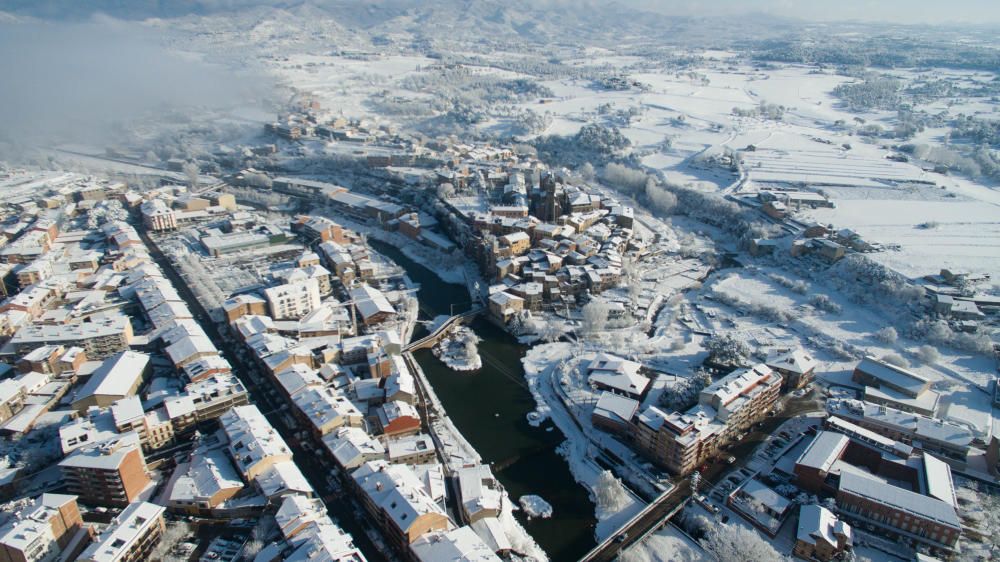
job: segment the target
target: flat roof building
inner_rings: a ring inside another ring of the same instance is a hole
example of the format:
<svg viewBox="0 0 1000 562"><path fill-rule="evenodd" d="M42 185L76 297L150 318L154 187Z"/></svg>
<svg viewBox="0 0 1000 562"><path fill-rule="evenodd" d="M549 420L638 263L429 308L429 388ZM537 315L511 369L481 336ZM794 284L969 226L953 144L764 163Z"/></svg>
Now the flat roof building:
<svg viewBox="0 0 1000 562"><path fill-rule="evenodd" d="M0 530L0 560L7 562L21 562L51 560L57 557L72 560L84 545L88 534L84 527L75 496L70 495L46 493L35 499L31 504L14 515Z"/></svg>
<svg viewBox="0 0 1000 562"><path fill-rule="evenodd" d="M146 472L146 463L142 452L138 435L134 431L111 439L74 450L69 456L59 463L65 481L68 488L86 502L112 506L124 506L138 499L140 494L152 483Z"/></svg>

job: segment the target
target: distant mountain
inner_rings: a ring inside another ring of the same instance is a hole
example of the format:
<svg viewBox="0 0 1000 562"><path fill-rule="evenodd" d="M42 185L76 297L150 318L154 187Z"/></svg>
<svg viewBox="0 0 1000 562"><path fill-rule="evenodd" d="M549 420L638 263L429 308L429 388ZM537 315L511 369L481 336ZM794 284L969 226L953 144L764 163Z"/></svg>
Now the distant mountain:
<svg viewBox="0 0 1000 562"><path fill-rule="evenodd" d="M316 18L332 20L350 32L425 40L445 37L454 40L521 41L534 43L619 41L632 38L657 39L666 43L684 43L692 40L727 43L734 28L747 33L747 26L773 30L782 27L775 18L750 22L744 15L739 26L723 25L723 18L671 17L641 10L616 2L593 0L290 0L283 1L239 0L0 0L0 11L48 19L73 20L88 18L97 13L128 20L189 18L193 16L237 16L242 19L249 14L266 19L270 10L277 10L281 18L302 18L298 25Z"/></svg>

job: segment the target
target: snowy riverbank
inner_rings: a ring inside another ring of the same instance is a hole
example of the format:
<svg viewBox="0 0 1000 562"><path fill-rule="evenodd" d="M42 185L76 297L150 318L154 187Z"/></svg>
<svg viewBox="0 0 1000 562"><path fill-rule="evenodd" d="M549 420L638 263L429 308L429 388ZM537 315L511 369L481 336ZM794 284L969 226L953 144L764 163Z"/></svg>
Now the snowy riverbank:
<svg viewBox="0 0 1000 562"><path fill-rule="evenodd" d="M481 464L482 460L478 453L457 428L449 417L419 364L414 359L411 364L429 405L438 414L430 420L431 430L438 438L447 463L446 474L459 468ZM548 556L514 516L514 512L517 508L510 499L506 490L501 489L502 493L500 514L498 518L505 535L516 552L521 555L516 558L530 562L548 562Z"/></svg>
<svg viewBox="0 0 1000 562"><path fill-rule="evenodd" d="M529 424L538 425L546 418L550 418L567 439L557 450L566 460L575 480L587 489L595 506L595 516L598 521L595 531L595 539L602 540L613 534L621 525L643 509L645 503L622 485L620 481L593 461L591 457L594 445L561 401L554 386L553 372L560 363L571 358L574 352L573 345L566 343L553 343L533 347L523 359L526 379L536 403L536 410L529 415Z"/></svg>

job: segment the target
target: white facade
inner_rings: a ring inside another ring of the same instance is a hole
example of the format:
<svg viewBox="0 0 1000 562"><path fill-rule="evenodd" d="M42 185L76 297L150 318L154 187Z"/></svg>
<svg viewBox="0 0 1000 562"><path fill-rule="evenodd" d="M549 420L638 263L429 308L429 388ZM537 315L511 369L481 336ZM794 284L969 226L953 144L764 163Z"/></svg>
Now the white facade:
<svg viewBox="0 0 1000 562"><path fill-rule="evenodd" d="M271 315L276 320L298 320L320 306L321 302L319 283L314 277L297 283L287 284L269 288L264 291Z"/></svg>

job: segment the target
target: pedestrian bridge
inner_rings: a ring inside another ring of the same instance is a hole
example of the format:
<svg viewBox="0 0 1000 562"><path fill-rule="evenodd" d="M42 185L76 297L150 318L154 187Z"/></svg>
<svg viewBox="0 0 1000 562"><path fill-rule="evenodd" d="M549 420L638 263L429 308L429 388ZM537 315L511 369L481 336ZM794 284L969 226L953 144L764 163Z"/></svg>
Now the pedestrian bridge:
<svg viewBox="0 0 1000 562"><path fill-rule="evenodd" d="M428 335L416 341L410 343L404 347L404 352L409 352L421 349L427 349L432 347L447 333L450 328L457 324L469 322L483 311L484 307L475 307L467 312L449 317L449 318Z"/></svg>

